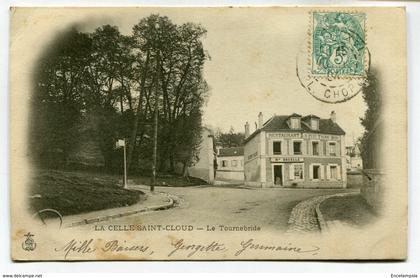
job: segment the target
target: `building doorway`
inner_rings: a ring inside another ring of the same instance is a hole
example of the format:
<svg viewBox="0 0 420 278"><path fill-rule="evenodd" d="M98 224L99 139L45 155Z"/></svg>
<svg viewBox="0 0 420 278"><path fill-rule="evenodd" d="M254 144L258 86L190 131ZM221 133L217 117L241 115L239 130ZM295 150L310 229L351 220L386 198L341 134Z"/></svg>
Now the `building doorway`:
<svg viewBox="0 0 420 278"><path fill-rule="evenodd" d="M281 165L273 165L273 181L275 186L283 186L283 166Z"/></svg>

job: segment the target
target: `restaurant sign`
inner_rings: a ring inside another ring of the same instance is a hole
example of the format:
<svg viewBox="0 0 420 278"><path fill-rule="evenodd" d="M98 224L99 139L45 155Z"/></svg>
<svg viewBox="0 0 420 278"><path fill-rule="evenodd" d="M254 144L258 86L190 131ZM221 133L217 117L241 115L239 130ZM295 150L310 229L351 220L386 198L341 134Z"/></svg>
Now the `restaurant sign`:
<svg viewBox="0 0 420 278"><path fill-rule="evenodd" d="M272 157L271 160L271 162L279 162L290 163L303 162L304 160L303 158L299 157Z"/></svg>

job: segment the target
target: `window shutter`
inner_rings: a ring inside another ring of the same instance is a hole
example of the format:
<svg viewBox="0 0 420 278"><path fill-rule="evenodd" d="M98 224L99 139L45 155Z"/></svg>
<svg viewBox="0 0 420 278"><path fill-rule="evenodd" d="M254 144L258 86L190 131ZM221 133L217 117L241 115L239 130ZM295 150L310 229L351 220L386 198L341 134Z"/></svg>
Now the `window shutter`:
<svg viewBox="0 0 420 278"><path fill-rule="evenodd" d="M340 156L340 143L338 142L336 142L336 155L339 156Z"/></svg>
<svg viewBox="0 0 420 278"><path fill-rule="evenodd" d="M312 146L313 142L312 141L308 141L308 153L309 155L313 155L313 144Z"/></svg>
<svg viewBox="0 0 420 278"><path fill-rule="evenodd" d="M340 180L341 180L341 166L338 165L337 168L337 179Z"/></svg>
<svg viewBox="0 0 420 278"><path fill-rule="evenodd" d="M320 179L323 180L324 180L324 165L320 165Z"/></svg>
<svg viewBox="0 0 420 278"><path fill-rule="evenodd" d="M309 179L312 180L313 180L313 164L310 164L309 167Z"/></svg>
<svg viewBox="0 0 420 278"><path fill-rule="evenodd" d="M306 141L303 140L301 144L301 151L302 155L305 155L307 151L307 146Z"/></svg>
<svg viewBox="0 0 420 278"><path fill-rule="evenodd" d="M289 155L293 155L293 141L291 140L289 140Z"/></svg>
<svg viewBox="0 0 420 278"><path fill-rule="evenodd" d="M269 154L272 155L273 155L274 151L273 153L273 147L274 141L270 140L269 143Z"/></svg>
<svg viewBox="0 0 420 278"><path fill-rule="evenodd" d="M322 155L320 156L324 155L324 145L323 141L320 141L319 144L319 155Z"/></svg>
<svg viewBox="0 0 420 278"><path fill-rule="evenodd" d="M289 178L290 180L294 180L294 165L292 164L290 164L289 169Z"/></svg>
<svg viewBox="0 0 420 278"><path fill-rule="evenodd" d="M284 155L286 154L285 141L281 140L283 141L280 141L281 146L280 150L281 148L281 154Z"/></svg>
<svg viewBox="0 0 420 278"><path fill-rule="evenodd" d="M325 166L327 167L327 180L330 180L331 179L330 166L330 165Z"/></svg>

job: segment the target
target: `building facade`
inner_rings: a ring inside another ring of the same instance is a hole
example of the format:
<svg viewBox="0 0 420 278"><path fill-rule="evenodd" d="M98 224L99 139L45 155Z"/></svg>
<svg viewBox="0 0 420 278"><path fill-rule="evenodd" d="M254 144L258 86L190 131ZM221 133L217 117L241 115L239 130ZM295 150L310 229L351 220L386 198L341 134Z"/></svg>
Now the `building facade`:
<svg viewBox="0 0 420 278"><path fill-rule="evenodd" d="M222 148L218 149L217 160L217 168L216 179L225 180L229 180L244 181L244 147L233 147L231 148Z"/></svg>
<svg viewBox="0 0 420 278"><path fill-rule="evenodd" d="M354 144L356 145L346 147L346 156L347 166L347 170L351 171L352 170L361 170L363 167L363 162L361 157L361 153L359 148L357 144Z"/></svg>
<svg viewBox="0 0 420 278"><path fill-rule="evenodd" d="M296 114L281 116L274 116L263 124L263 113L259 113L257 129L249 135L249 123L245 124L244 169L245 185L260 187L292 187L315 188L346 188L346 162L344 137L345 133L336 122L336 116L333 110L330 119L322 119L314 115L303 116Z"/></svg>
<svg viewBox="0 0 420 278"><path fill-rule="evenodd" d="M209 128L203 127L201 131L201 142L199 147L198 160L194 165L190 166L187 170L189 176L198 178L203 180L210 184L214 184L215 170L216 156L214 144L214 139L212 131ZM182 175L183 169L183 165L180 163L176 165L176 172Z"/></svg>

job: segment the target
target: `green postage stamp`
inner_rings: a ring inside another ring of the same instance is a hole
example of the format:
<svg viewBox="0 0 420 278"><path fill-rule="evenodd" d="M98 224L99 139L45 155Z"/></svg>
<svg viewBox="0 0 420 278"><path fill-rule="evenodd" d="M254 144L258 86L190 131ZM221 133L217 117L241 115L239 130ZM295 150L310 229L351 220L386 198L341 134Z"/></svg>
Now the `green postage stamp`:
<svg viewBox="0 0 420 278"><path fill-rule="evenodd" d="M313 12L312 37L312 74L318 75L347 76L365 76L365 21L366 17L364 13L328 12Z"/></svg>
<svg viewBox="0 0 420 278"><path fill-rule="evenodd" d="M371 58L369 49L367 43L367 14L359 10L330 10L314 10L310 11L309 23L306 40L301 49L297 55L296 64L297 75L302 86L316 99L328 103L341 103L349 100L358 94L366 84L367 71L369 71Z"/></svg>

